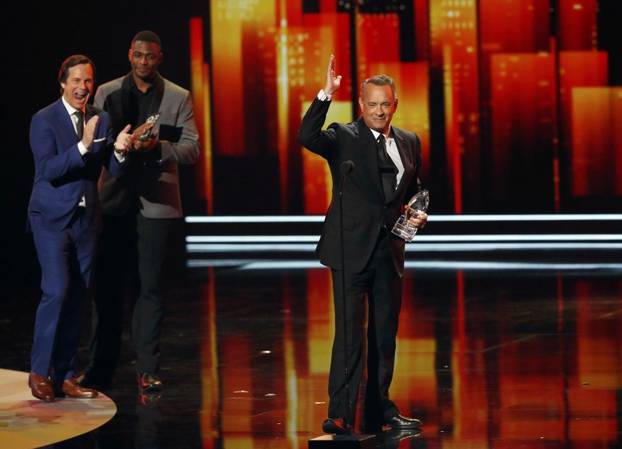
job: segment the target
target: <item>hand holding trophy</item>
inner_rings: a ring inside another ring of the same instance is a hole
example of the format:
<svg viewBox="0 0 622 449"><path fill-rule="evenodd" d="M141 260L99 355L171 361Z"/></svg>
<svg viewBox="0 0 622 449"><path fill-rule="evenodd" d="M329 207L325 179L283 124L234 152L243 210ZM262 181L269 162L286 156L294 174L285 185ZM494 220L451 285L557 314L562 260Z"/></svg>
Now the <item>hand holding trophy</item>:
<svg viewBox="0 0 622 449"><path fill-rule="evenodd" d="M160 114L156 113L148 117L146 121L141 125L135 129L133 133L133 137L141 141L146 141L153 135L154 127L158 119Z"/></svg>
<svg viewBox="0 0 622 449"><path fill-rule="evenodd" d="M418 230L419 229L409 223L409 219L417 215L417 211L426 212L429 204L429 192L425 189L420 191L411 198L407 205L403 214L397 220L392 230L392 233L402 238L407 242L412 242Z"/></svg>
<svg viewBox="0 0 622 449"><path fill-rule="evenodd" d="M156 146L157 140L157 135L155 132L155 126L160 114L159 113L149 116L145 122L134 130L132 134L133 150L138 151L147 151L152 149Z"/></svg>

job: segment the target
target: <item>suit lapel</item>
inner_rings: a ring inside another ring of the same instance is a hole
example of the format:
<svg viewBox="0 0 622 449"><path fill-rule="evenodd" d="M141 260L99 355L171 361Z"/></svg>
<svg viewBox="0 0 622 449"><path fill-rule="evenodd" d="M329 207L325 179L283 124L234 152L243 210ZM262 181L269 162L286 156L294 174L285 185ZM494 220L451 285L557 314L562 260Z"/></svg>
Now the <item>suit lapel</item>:
<svg viewBox="0 0 622 449"><path fill-rule="evenodd" d="M154 84L155 94L152 101L150 108L149 115L157 113L160 111L160 107L164 94L164 89L165 87L163 78L158 74Z"/></svg>
<svg viewBox="0 0 622 449"><path fill-rule="evenodd" d="M120 116L125 117L131 117L130 121L134 121L133 112L131 109L131 81L130 83L131 71L123 80L122 84L121 93L121 112ZM137 124L132 123L133 126L136 126Z"/></svg>
<svg viewBox="0 0 622 449"><path fill-rule="evenodd" d="M62 140L62 147L66 149L78 143L78 139L72 120L67 111L61 99L56 102L55 111L55 116Z"/></svg>

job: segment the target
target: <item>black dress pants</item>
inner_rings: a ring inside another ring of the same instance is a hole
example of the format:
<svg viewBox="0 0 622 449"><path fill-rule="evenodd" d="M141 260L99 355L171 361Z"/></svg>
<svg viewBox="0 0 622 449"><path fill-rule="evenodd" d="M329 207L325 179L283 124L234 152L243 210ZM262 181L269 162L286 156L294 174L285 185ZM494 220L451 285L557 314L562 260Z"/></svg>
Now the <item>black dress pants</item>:
<svg viewBox="0 0 622 449"><path fill-rule="evenodd" d="M356 405L364 364L367 368L367 388L365 394L365 426L375 426L398 413L396 406L389 398L389 388L393 377L399 313L401 305L402 281L394 266L390 245L391 235L384 230L380 236L369 262L361 272L354 273L332 270L335 317L335 336L333 344L329 380L329 403L328 416L332 418L345 418L349 424L354 424ZM345 273L345 288L346 310L344 310L342 298L342 277ZM367 314L367 333L365 334L365 322ZM345 375L346 362L348 370L347 381Z"/></svg>
<svg viewBox="0 0 622 449"><path fill-rule="evenodd" d="M136 368L138 372L156 374L159 369L160 347L159 349L161 321L164 313L161 291L161 281L169 236L173 227L180 220L174 219L148 219L139 213L120 216L104 215L102 235L100 237L100 252L96 271L95 308L94 313L93 334L90 347L90 364L86 371L89 380L96 384L106 385L110 383L119 359L123 326L124 299L129 291L130 303L133 307L131 330L132 341L136 356Z"/></svg>

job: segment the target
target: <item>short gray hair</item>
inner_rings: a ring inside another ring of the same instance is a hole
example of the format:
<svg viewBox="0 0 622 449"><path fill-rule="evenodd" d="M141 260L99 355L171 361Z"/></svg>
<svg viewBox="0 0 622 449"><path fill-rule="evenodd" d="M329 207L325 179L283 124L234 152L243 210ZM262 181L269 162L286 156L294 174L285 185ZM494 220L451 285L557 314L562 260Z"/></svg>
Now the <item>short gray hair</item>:
<svg viewBox="0 0 622 449"><path fill-rule="evenodd" d="M361 85L361 96L363 96L364 91L366 84L371 84L381 86L387 85L391 88L394 98L397 98L395 83L393 79L389 76L384 74L376 75L371 77L364 80Z"/></svg>

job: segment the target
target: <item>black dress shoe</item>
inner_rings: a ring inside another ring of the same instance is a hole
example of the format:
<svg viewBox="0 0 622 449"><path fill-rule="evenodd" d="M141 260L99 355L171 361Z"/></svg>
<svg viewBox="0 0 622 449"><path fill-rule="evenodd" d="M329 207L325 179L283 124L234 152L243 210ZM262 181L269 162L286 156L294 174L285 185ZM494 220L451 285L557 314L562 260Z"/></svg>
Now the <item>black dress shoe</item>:
<svg viewBox="0 0 622 449"><path fill-rule="evenodd" d="M395 441L401 441L407 439L418 437L421 435L421 430L417 428L418 429L401 429L391 430L385 433L386 438Z"/></svg>
<svg viewBox="0 0 622 449"><path fill-rule="evenodd" d="M147 406L149 405L158 403L162 396L162 392L150 392L140 391L138 395L138 399L139 403L143 406Z"/></svg>
<svg viewBox="0 0 622 449"><path fill-rule="evenodd" d="M393 429L418 429L422 426L422 422L419 419L406 417L398 414L385 421L385 424L390 426L392 430Z"/></svg>
<svg viewBox="0 0 622 449"><path fill-rule="evenodd" d="M162 382L158 375L146 373L143 373L138 376L138 382L139 388L142 392L147 393L152 393L161 391L163 387Z"/></svg>
<svg viewBox="0 0 622 449"><path fill-rule="evenodd" d="M351 430L350 426L346 425L344 420L341 418L327 418L322 425L322 432L329 434L343 435L347 435L351 434Z"/></svg>

